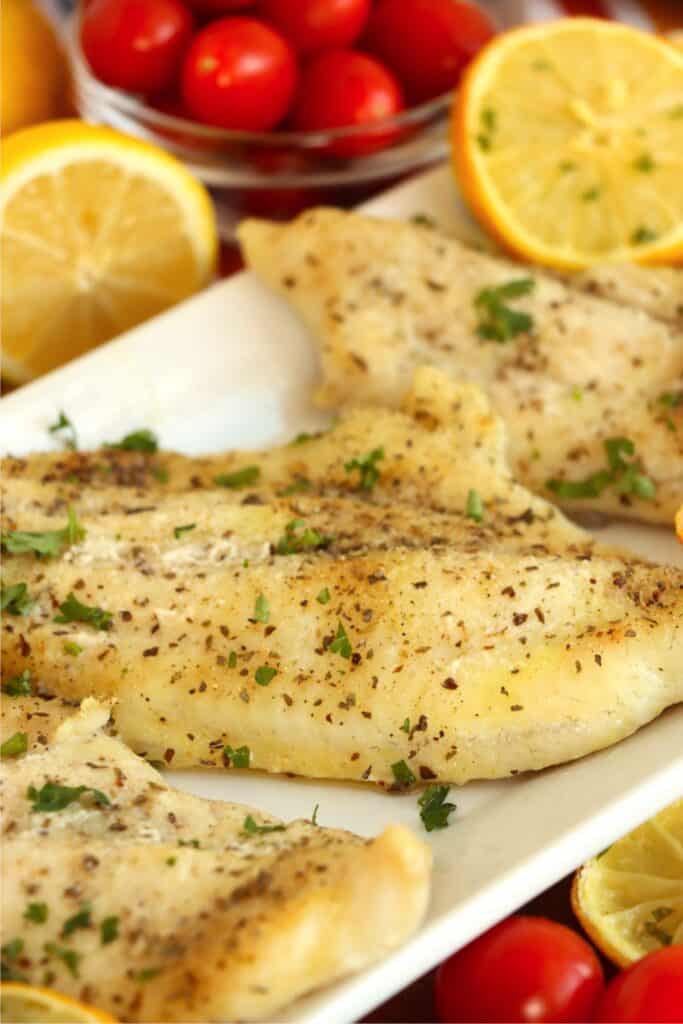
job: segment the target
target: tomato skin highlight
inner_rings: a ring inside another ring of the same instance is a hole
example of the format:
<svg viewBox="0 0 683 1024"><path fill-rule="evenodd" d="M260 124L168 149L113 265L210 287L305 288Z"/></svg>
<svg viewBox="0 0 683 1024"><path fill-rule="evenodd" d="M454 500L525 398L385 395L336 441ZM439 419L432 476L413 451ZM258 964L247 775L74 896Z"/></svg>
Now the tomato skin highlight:
<svg viewBox="0 0 683 1024"><path fill-rule="evenodd" d="M297 51L303 54L309 54L325 49L349 46L359 36L365 25L370 11L370 0L261 0L260 13L279 29Z"/></svg>
<svg viewBox="0 0 683 1024"><path fill-rule="evenodd" d="M624 971L611 982L599 1003L595 1020L601 1024L683 1024L683 946L679 945L664 948L651 953Z"/></svg>
<svg viewBox="0 0 683 1024"><path fill-rule="evenodd" d="M411 103L420 103L447 92L455 87L466 64L496 32L494 24L486 13L466 0L379 0L372 12L362 42L362 48L375 55L391 69L401 82Z"/></svg>
<svg viewBox="0 0 683 1024"><path fill-rule="evenodd" d="M196 34L186 55L182 70L181 89L184 104L194 117L201 122L226 129L260 132L270 131L283 119L289 108L295 93L298 76L297 64L291 47L280 35L260 21L244 17L228 17L210 23Z"/></svg>
<svg viewBox="0 0 683 1024"><path fill-rule="evenodd" d="M171 84L177 73L184 53L190 42L193 26L193 16L179 0L93 0L83 11L81 29L81 42L84 54L96 77L107 84L130 92L145 93L161 91Z"/></svg>
<svg viewBox="0 0 683 1024"><path fill-rule="evenodd" d="M559 923L538 917L513 916L497 925L443 963L437 971L435 986L436 1003L439 1019L446 1024L518 1024L575 1024L591 1020L591 1013L604 987L602 967L594 951L582 937Z"/></svg>
<svg viewBox="0 0 683 1024"><path fill-rule="evenodd" d="M298 100L293 113L293 125L299 131L322 132L344 127L369 125L400 114L404 107L401 87L392 74L373 58L354 50L337 49L323 53L312 59L302 74ZM329 144L327 151L339 157L363 156L383 148L396 140L401 131L395 127L389 127L347 138L341 138Z"/></svg>

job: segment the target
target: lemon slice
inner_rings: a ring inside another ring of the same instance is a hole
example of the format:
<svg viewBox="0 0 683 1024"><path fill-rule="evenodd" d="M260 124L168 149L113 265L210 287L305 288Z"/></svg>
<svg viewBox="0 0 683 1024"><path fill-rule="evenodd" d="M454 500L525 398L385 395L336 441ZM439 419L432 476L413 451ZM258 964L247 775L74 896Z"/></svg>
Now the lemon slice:
<svg viewBox="0 0 683 1024"><path fill-rule="evenodd" d="M214 213L206 189L177 161L160 149L105 128L90 126L78 121L60 121L28 128L9 136L3 144L3 166L0 178L0 253L3 267L2 322L3 344L3 373L14 382L26 381L69 360L192 294L209 280L214 269L217 244Z"/></svg>
<svg viewBox="0 0 683 1024"><path fill-rule="evenodd" d="M0 1014L3 1024L94 1024L98 1022L105 1024L115 1023L115 1018L104 1012L50 989L32 986L18 982L3 982L0 986Z"/></svg>
<svg viewBox="0 0 683 1024"><path fill-rule="evenodd" d="M452 138L454 163L464 194L481 220L506 247L524 258L558 268L581 268L604 262L674 263L683 260L683 54L665 41L628 26L591 18L571 18L515 30L493 39L469 68L454 105Z"/></svg>
<svg viewBox="0 0 683 1024"><path fill-rule="evenodd" d="M607 957L622 968L658 948L683 942L683 800L680 800L614 844L602 854L586 863L575 875L572 891L572 906L586 932Z"/></svg>

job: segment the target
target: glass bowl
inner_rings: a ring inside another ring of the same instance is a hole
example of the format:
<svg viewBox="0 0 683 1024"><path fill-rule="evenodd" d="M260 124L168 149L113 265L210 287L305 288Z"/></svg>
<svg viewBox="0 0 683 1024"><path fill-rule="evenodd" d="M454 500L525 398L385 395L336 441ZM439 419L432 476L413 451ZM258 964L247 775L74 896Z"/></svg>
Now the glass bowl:
<svg viewBox="0 0 683 1024"><path fill-rule="evenodd" d="M90 122L106 124L124 132L155 143L177 156L210 190L215 202L221 239L231 241L237 221L248 215L287 219L308 207L323 204L350 207L398 182L405 177L443 159L448 152L448 118L453 95L449 93L370 126L356 126L323 133L280 131L261 133L225 130L206 126L163 111L136 96L105 85L93 76L81 50L77 19L73 21L69 38L75 104L82 118ZM357 152L372 147L373 142L379 147L373 152Z"/></svg>

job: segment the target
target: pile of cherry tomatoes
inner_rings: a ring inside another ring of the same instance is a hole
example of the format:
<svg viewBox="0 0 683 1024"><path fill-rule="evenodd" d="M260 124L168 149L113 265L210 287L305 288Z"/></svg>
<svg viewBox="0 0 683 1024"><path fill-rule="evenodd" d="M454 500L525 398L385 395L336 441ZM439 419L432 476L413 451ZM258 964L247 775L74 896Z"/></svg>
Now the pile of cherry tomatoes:
<svg viewBox="0 0 683 1024"><path fill-rule="evenodd" d="M465 66L495 32L491 19L470 0L89 0L82 15L81 38L83 52L94 74L106 84L142 96L165 111L224 129L265 132L280 128L311 133L383 121L454 88ZM393 139L389 130L364 140L362 153L384 146ZM349 140L343 156L355 155Z"/></svg>

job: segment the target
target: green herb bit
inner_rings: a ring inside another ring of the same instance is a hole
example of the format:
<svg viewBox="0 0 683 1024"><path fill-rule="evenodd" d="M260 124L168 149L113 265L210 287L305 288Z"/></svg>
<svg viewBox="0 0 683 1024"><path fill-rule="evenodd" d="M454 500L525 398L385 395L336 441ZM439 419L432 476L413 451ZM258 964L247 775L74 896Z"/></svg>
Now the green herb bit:
<svg viewBox="0 0 683 1024"><path fill-rule="evenodd" d="M394 777L396 787L404 789L413 786L417 781L415 776L410 768L403 759L391 765L391 770Z"/></svg>
<svg viewBox="0 0 683 1024"><path fill-rule="evenodd" d="M600 197L601 193L601 189L597 186L593 186L582 193L580 198L585 202L595 201Z"/></svg>
<svg viewBox="0 0 683 1024"><path fill-rule="evenodd" d="M66 415L64 411L60 410L56 422L48 426L48 430L50 434L56 434L62 431L69 431L69 436L64 435L61 439L65 445L69 450L76 450L78 446L76 430L73 423Z"/></svg>
<svg viewBox="0 0 683 1024"><path fill-rule="evenodd" d="M279 831L285 831L285 825L258 825L257 823L251 815L246 815L243 826L243 833L248 834L266 834Z"/></svg>
<svg viewBox="0 0 683 1024"><path fill-rule="evenodd" d="M174 527L174 535L175 539L180 539L182 535L195 529L197 524L193 523L191 524L182 525Z"/></svg>
<svg viewBox="0 0 683 1024"><path fill-rule="evenodd" d="M286 497L297 494L307 492L311 489L312 485L311 481L307 478L302 476L296 476L290 484L276 493L280 497Z"/></svg>
<svg viewBox="0 0 683 1024"><path fill-rule="evenodd" d="M106 449L113 450L135 451L152 454L158 452L158 438L149 428L144 428L126 435L118 442L103 445Z"/></svg>
<svg viewBox="0 0 683 1024"><path fill-rule="evenodd" d="M2 692L11 697L31 695L32 691L30 670L26 669L20 674L9 679L2 687Z"/></svg>
<svg viewBox="0 0 683 1024"><path fill-rule="evenodd" d="M175 856L171 856L167 858L165 862L167 866L173 866L177 863L177 859Z"/></svg>
<svg viewBox="0 0 683 1024"><path fill-rule="evenodd" d="M578 387L573 387L570 394L572 399L577 402L581 402L583 400L584 394L582 389Z"/></svg>
<svg viewBox="0 0 683 1024"><path fill-rule="evenodd" d="M437 227L435 219L429 215L423 212L419 212L412 215L410 219L413 225L434 229Z"/></svg>
<svg viewBox="0 0 683 1024"><path fill-rule="evenodd" d="M400 730L409 735L411 729L410 724L410 718L405 718L404 723L400 726Z"/></svg>
<svg viewBox="0 0 683 1024"><path fill-rule="evenodd" d="M0 758L5 758L16 757L26 753L28 746L28 738L27 733L21 732L17 732L0 745Z"/></svg>
<svg viewBox="0 0 683 1024"><path fill-rule="evenodd" d="M237 654L234 650L229 653L228 659L228 668L235 668L237 664Z"/></svg>
<svg viewBox="0 0 683 1024"><path fill-rule="evenodd" d="M497 287L484 288L475 297L474 302L475 310L481 315L477 330L478 336L483 339L504 343L520 334L531 330L534 322L531 315L512 309L506 304L506 300L518 298L531 293L535 286L535 280L529 277L513 280Z"/></svg>
<svg viewBox="0 0 683 1024"><path fill-rule="evenodd" d="M78 657L82 653L83 649L80 645L75 642L71 641L65 641L63 645L63 649L64 653L74 657Z"/></svg>
<svg viewBox="0 0 683 1024"><path fill-rule="evenodd" d="M278 541L275 547L276 554L287 555L301 553L308 550L316 550L328 547L333 538L328 536L323 536L313 528L307 527L303 519L294 519L285 525L285 533Z"/></svg>
<svg viewBox="0 0 683 1024"><path fill-rule="evenodd" d="M6 611L14 615L26 615L33 608L35 601L29 597L26 583L22 582L15 584L6 586L4 583L0 584L0 607L2 611Z"/></svg>
<svg viewBox="0 0 683 1024"><path fill-rule="evenodd" d="M633 162L632 166L634 170L643 173L651 173L655 168L655 163L652 157L649 153L644 152L637 157Z"/></svg>
<svg viewBox="0 0 683 1024"><path fill-rule="evenodd" d="M659 395L657 399L658 404L659 404L666 408L671 409L677 408L683 405L683 391L679 391L677 392L665 392Z"/></svg>
<svg viewBox="0 0 683 1024"><path fill-rule="evenodd" d="M61 811L74 802L80 800L81 796L85 794L91 795L95 803L100 806L110 806L110 800L101 790L85 786L70 787L52 782L46 782L39 791L32 785L28 786L27 797L32 803L32 811L38 813L52 813Z"/></svg>
<svg viewBox="0 0 683 1024"><path fill-rule="evenodd" d="M66 600L59 607L61 614L54 617L54 622L59 623L82 622L91 626L95 629L105 631L111 628L112 622L112 613L97 607L86 606L77 599L74 593L70 592Z"/></svg>
<svg viewBox="0 0 683 1024"><path fill-rule="evenodd" d="M269 603L265 596L261 592L256 599L254 609L253 617L256 621L264 624L268 623L270 615Z"/></svg>
<svg viewBox="0 0 683 1024"><path fill-rule="evenodd" d="M14 964L22 954L24 947L24 941L20 938L16 938L3 945L0 949L2 959L1 966L1 981L26 981L27 979L17 970Z"/></svg>
<svg viewBox="0 0 683 1024"><path fill-rule="evenodd" d="M359 480L358 489L362 491L371 491L380 477L380 471L377 466L378 462L385 458L385 452L383 447L377 447L362 457L353 459L344 463L345 472L350 473L357 469L359 473Z"/></svg>
<svg viewBox="0 0 683 1024"><path fill-rule="evenodd" d="M43 902L32 902L27 905L23 915L24 919L33 923L40 924L45 923L48 918L48 905Z"/></svg>
<svg viewBox="0 0 683 1024"><path fill-rule="evenodd" d="M316 597L316 601L322 605L329 603L331 596L329 588L325 587L318 593Z"/></svg>
<svg viewBox="0 0 683 1024"><path fill-rule="evenodd" d="M162 972L163 968L159 966L155 967L150 967L142 969L135 974L135 980L141 983L144 983L152 979L157 976Z"/></svg>
<svg viewBox="0 0 683 1024"><path fill-rule="evenodd" d="M92 924L91 916L92 912L90 904L82 904L79 911L64 922L61 932L61 937L64 938L72 934L77 930L90 928Z"/></svg>
<svg viewBox="0 0 683 1024"><path fill-rule="evenodd" d="M177 845L180 847L190 847L196 849L200 849L201 845L199 840L195 838L189 840L179 839Z"/></svg>
<svg viewBox="0 0 683 1024"><path fill-rule="evenodd" d="M640 461L636 457L629 463L623 455L635 456L635 445L630 439L622 437L608 438L603 442L607 457L608 469L598 471L579 481L562 480L554 478L546 482L546 486L561 498L570 499L598 497L609 487L614 487L618 493L631 494L644 499L652 499L656 493L656 484L643 473Z"/></svg>
<svg viewBox="0 0 683 1024"><path fill-rule="evenodd" d="M119 934L119 916L108 916L101 921L100 928L100 935L101 945L106 945L116 940Z"/></svg>
<svg viewBox="0 0 683 1024"><path fill-rule="evenodd" d="M664 906L660 906L653 909L648 920L645 921L643 926L646 933L656 940L663 946L668 946L672 944L673 936L667 931L661 927L660 922L664 920L673 913L673 908Z"/></svg>
<svg viewBox="0 0 683 1024"><path fill-rule="evenodd" d="M219 486L235 490L243 489L252 485L260 479L261 471L259 465L249 465L240 470L230 474L220 474L214 477L214 483Z"/></svg>
<svg viewBox="0 0 683 1024"><path fill-rule="evenodd" d="M466 506L466 516L478 523L482 522L484 514L484 506L480 494L475 489L470 489L468 492Z"/></svg>
<svg viewBox="0 0 683 1024"><path fill-rule="evenodd" d="M336 634L329 646L329 652L339 654L342 658L347 659L351 658L352 652L352 648L344 627L340 619L338 625Z"/></svg>
<svg viewBox="0 0 683 1024"><path fill-rule="evenodd" d="M250 748L247 746L242 746L235 749L229 745L225 745L223 753L224 757L231 767L238 769L245 769L250 767Z"/></svg>
<svg viewBox="0 0 683 1024"><path fill-rule="evenodd" d="M656 241L658 237L657 233L653 230L643 225L642 225L635 229L630 238L631 243L636 245L641 244L645 244Z"/></svg>
<svg viewBox="0 0 683 1024"><path fill-rule="evenodd" d="M456 810L456 805L445 801L450 791L450 787L445 785L438 785L434 784L427 787L418 800L420 808L420 817L427 832L448 827L449 823L449 815Z"/></svg>
<svg viewBox="0 0 683 1024"><path fill-rule="evenodd" d="M490 151L492 144L490 137L487 136L482 133L478 133L476 137L476 141L481 149L486 152Z"/></svg>
<svg viewBox="0 0 683 1024"><path fill-rule="evenodd" d="M73 950L60 946L53 942L49 942L44 945L44 949L47 954L61 960L65 965L73 977L78 978L78 969L81 956Z"/></svg>
<svg viewBox="0 0 683 1024"><path fill-rule="evenodd" d="M311 824L316 825L318 824L317 817L319 808L319 804L315 804L311 817Z"/></svg>
<svg viewBox="0 0 683 1024"><path fill-rule="evenodd" d="M157 481L163 484L168 483L169 479L169 474L168 470L164 467L160 466L156 466L151 470L152 474Z"/></svg>
<svg viewBox="0 0 683 1024"><path fill-rule="evenodd" d="M63 549L77 543L85 538L87 531L78 523L74 510L69 506L67 513L68 520L66 526L60 530L40 532L30 531L10 531L2 534L0 540L3 548L10 554L24 554L33 552L40 557L56 557L60 555Z"/></svg>
<svg viewBox="0 0 683 1024"><path fill-rule="evenodd" d="M278 670L275 668L265 665L263 665L256 669L254 676L257 684L261 686L267 686L277 674Z"/></svg>

